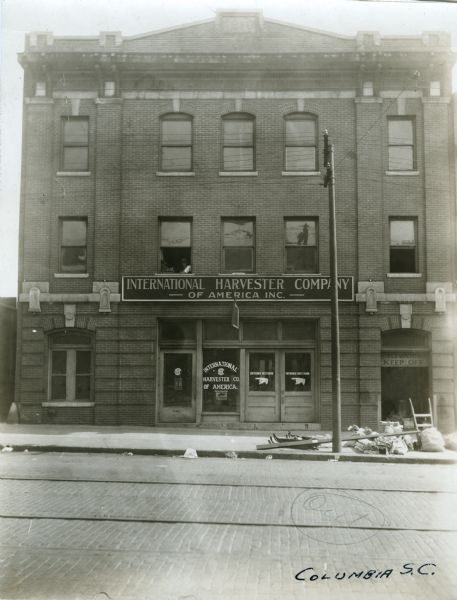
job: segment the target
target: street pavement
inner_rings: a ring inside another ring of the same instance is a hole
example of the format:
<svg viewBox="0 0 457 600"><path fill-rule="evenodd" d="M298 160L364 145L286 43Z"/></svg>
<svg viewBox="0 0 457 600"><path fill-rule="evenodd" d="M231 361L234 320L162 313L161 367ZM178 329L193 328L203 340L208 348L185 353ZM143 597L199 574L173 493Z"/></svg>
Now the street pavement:
<svg viewBox="0 0 457 600"><path fill-rule="evenodd" d="M214 600L326 599L372 598L457 600L457 473L454 465L359 464L336 462L316 462L214 458L185 459L168 457L92 454L16 452L0 454L0 596L1 600Z"/></svg>

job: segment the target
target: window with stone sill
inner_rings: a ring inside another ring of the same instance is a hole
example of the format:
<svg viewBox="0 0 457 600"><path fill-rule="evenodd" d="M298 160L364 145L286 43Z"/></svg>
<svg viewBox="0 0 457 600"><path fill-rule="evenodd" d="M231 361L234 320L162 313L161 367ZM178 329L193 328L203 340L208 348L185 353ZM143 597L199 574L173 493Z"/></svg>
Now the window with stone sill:
<svg viewBox="0 0 457 600"><path fill-rule="evenodd" d="M166 219L161 219L160 224L160 271L163 273L179 273L188 274L192 273L191 250L192 246L191 237L192 224L190 220Z"/></svg>
<svg viewBox="0 0 457 600"><path fill-rule="evenodd" d="M70 332L67 330L50 336L50 358L49 362L50 372L50 381L48 398L52 402L90 402L92 397L92 339L90 335L76 330Z"/></svg>
<svg viewBox="0 0 457 600"><path fill-rule="evenodd" d="M62 146L61 171L66 172L83 172L88 171L89 165L89 121L88 117L79 117L67 116L62 118Z"/></svg>
<svg viewBox="0 0 457 600"><path fill-rule="evenodd" d="M79 274L87 272L87 218L64 217L60 219L60 249L59 272L62 273Z"/></svg>
<svg viewBox="0 0 457 600"><path fill-rule="evenodd" d="M223 117L223 140L222 157L223 171L231 171L235 172L250 171L255 171L255 120L253 116L245 113L231 113Z"/></svg>
<svg viewBox="0 0 457 600"><path fill-rule="evenodd" d="M234 273L241 273L254 272L255 268L255 224L254 219L248 218L224 218L222 221L222 268L223 272Z"/></svg>
<svg viewBox="0 0 457 600"><path fill-rule="evenodd" d="M390 229L390 273L417 273L417 223L415 219L391 218L389 223Z"/></svg>
<svg viewBox="0 0 457 600"><path fill-rule="evenodd" d="M285 131L284 165L285 171L297 171L302 172L307 171L314 172L318 170L317 133L317 119L312 115L304 113L296 113L286 116L284 121Z"/></svg>
<svg viewBox="0 0 457 600"><path fill-rule="evenodd" d="M180 113L173 113L162 116L160 121L161 127L160 137L161 141L160 164L160 171L165 172L191 172L193 167L192 162L192 116Z"/></svg>
<svg viewBox="0 0 457 600"><path fill-rule="evenodd" d="M416 171L416 166L415 129L415 122L413 117L389 117L388 122L388 171Z"/></svg>

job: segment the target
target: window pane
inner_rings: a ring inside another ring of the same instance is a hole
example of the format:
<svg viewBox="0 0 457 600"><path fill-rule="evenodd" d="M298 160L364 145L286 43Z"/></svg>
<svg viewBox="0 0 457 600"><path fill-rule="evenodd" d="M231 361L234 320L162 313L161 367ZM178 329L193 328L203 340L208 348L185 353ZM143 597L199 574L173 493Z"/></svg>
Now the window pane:
<svg viewBox="0 0 457 600"><path fill-rule="evenodd" d="M388 121L389 145L413 145L413 129L411 120L400 120L392 119Z"/></svg>
<svg viewBox="0 0 457 600"><path fill-rule="evenodd" d="M66 377L61 375L53 375L52 380L51 387L52 385L51 394L51 400L66 400Z"/></svg>
<svg viewBox="0 0 457 600"><path fill-rule="evenodd" d="M162 144L167 146L180 145L191 145L191 120L162 120Z"/></svg>
<svg viewBox="0 0 457 600"><path fill-rule="evenodd" d="M314 171L316 168L316 152L314 147L286 147L286 170L297 171Z"/></svg>
<svg viewBox="0 0 457 600"><path fill-rule="evenodd" d="M67 247L61 249L61 269L65 271L72 272L82 273L86 272L86 248Z"/></svg>
<svg viewBox="0 0 457 600"><path fill-rule="evenodd" d="M289 272L318 273L317 256L317 249L314 247L308 247L288 246L286 249L286 271Z"/></svg>
<svg viewBox="0 0 457 600"><path fill-rule="evenodd" d="M173 353L164 353L163 394L163 403L164 407L191 407L192 403L192 354L186 353L179 354Z"/></svg>
<svg viewBox="0 0 457 600"><path fill-rule="evenodd" d="M224 220L223 223L224 246L253 246L254 242L254 224L252 220L234 220L232 221Z"/></svg>
<svg viewBox="0 0 457 600"><path fill-rule="evenodd" d="M91 351L76 351L76 374L85 374L90 373L91 369Z"/></svg>
<svg viewBox="0 0 457 600"><path fill-rule="evenodd" d="M52 351L52 374L66 374L66 358L67 356L66 351Z"/></svg>
<svg viewBox="0 0 457 600"><path fill-rule="evenodd" d="M214 349L203 351L203 411L214 412L239 412L239 389L240 385L239 370L239 350Z"/></svg>
<svg viewBox="0 0 457 600"><path fill-rule="evenodd" d="M275 322L263 321L244 321L243 324L243 339L255 341L256 340L275 340L278 338L277 327Z"/></svg>
<svg viewBox="0 0 457 600"><path fill-rule="evenodd" d="M316 340L316 325L314 321L298 320L286 320L282 322L282 340Z"/></svg>
<svg viewBox="0 0 457 600"><path fill-rule="evenodd" d="M396 170L412 170L414 167L413 148L409 146L390 146L389 149L389 170L395 171Z"/></svg>
<svg viewBox="0 0 457 600"><path fill-rule="evenodd" d="M285 228L286 244L305 246L316 246L316 222L313 220L285 220Z"/></svg>
<svg viewBox="0 0 457 600"><path fill-rule="evenodd" d="M311 357L309 353L299 353L285 352L285 386L286 392L302 392L311 390Z"/></svg>
<svg viewBox="0 0 457 600"><path fill-rule="evenodd" d="M311 120L302 120L288 119L286 122L286 146L293 146L314 145L316 141L315 130L315 121Z"/></svg>
<svg viewBox="0 0 457 600"><path fill-rule="evenodd" d="M161 221L161 247L191 247L191 223L187 221Z"/></svg>
<svg viewBox="0 0 457 600"><path fill-rule="evenodd" d="M275 357L274 353L249 353L249 391L257 391L266 392L275 390Z"/></svg>
<svg viewBox="0 0 457 600"><path fill-rule="evenodd" d="M77 144L86 145L88 142L88 120L77 120L72 119L68 120L64 120L64 144Z"/></svg>
<svg viewBox="0 0 457 600"><path fill-rule="evenodd" d="M90 375L76 375L75 394L75 400L90 400Z"/></svg>
<svg viewBox="0 0 457 600"><path fill-rule="evenodd" d="M180 320L171 321L165 320L160 323L160 337L161 341L169 341L173 342L188 341L195 341L195 321L178 321Z"/></svg>
<svg viewBox="0 0 457 600"><path fill-rule="evenodd" d="M253 252L252 248L237 248L229 247L224 249L225 265L225 270L237 272L253 271Z"/></svg>
<svg viewBox="0 0 457 600"><path fill-rule="evenodd" d="M168 147L162 146L162 163L161 168L165 171L191 171L191 147Z"/></svg>
<svg viewBox="0 0 457 600"><path fill-rule="evenodd" d="M409 221L397 220L390 220L390 245L393 246L405 246L403 245L414 246L415 244L415 225L414 221L408 220Z"/></svg>
<svg viewBox="0 0 457 600"><path fill-rule="evenodd" d="M244 171L242 170L250 171L254 170L253 147L237 148L224 147L223 152L223 158L224 170L231 171Z"/></svg>
<svg viewBox="0 0 457 600"><path fill-rule="evenodd" d="M64 171L86 171L88 168L88 147L64 147L63 152L63 167Z"/></svg>
<svg viewBox="0 0 457 600"><path fill-rule="evenodd" d="M86 246L86 238L87 222L80 220L62 220L62 245L67 246Z"/></svg>
<svg viewBox="0 0 457 600"><path fill-rule="evenodd" d="M188 274L192 272L191 259L191 248L171 247L161 248L161 263L160 268L162 273L183 273Z"/></svg>
<svg viewBox="0 0 457 600"><path fill-rule="evenodd" d="M412 273L416 272L416 253L414 248L408 248L392 247L390 250L390 272L395 273Z"/></svg>
<svg viewBox="0 0 457 600"><path fill-rule="evenodd" d="M204 340L238 340L238 330L233 327L229 322L225 323L221 321L204 321Z"/></svg>
<svg viewBox="0 0 457 600"><path fill-rule="evenodd" d="M253 120L224 120L224 146L241 146L245 145L249 146L253 146L253 127L254 125Z"/></svg>

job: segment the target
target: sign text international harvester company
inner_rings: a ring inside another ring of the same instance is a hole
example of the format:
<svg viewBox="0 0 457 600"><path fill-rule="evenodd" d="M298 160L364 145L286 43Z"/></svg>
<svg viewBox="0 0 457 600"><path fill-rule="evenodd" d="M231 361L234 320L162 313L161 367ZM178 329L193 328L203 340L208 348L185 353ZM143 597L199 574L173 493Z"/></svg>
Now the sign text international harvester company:
<svg viewBox="0 0 457 600"><path fill-rule="evenodd" d="M122 301L207 301L218 300L222 301L239 300L277 300L300 301L321 301L330 300L331 282L330 277L320 276L281 276L277 277L243 276L217 276L207 277L185 276L148 276L144 277L124 276L122 280ZM343 276L338 278L339 300L353 301L353 276Z"/></svg>

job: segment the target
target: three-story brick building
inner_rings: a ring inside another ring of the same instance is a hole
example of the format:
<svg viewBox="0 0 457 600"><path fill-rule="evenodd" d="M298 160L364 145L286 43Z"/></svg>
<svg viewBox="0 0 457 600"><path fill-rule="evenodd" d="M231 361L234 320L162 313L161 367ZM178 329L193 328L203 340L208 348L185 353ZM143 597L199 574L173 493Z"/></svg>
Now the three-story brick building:
<svg viewBox="0 0 457 600"><path fill-rule="evenodd" d="M382 37L374 31L347 37L268 20L256 12L219 12L213 20L130 37L106 31L95 38L54 37L51 33L30 33L20 61L25 71L17 380L17 399L21 422L101 424L190 424L216 427L331 428L331 377L328 202L323 186L322 129L327 129L335 146L343 423L376 426L380 418L400 418L408 415L408 397L420 408L429 396L435 398L439 427L453 429L456 420L455 259L455 151L450 73L454 60L447 33L431 32L412 37Z"/></svg>

